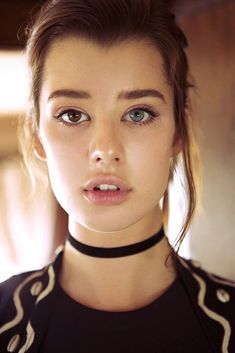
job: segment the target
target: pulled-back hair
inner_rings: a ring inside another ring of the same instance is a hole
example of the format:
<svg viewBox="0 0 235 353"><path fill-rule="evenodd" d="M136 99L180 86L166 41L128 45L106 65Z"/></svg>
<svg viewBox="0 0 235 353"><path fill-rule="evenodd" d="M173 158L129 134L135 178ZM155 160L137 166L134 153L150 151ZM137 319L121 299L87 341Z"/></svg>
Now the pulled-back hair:
<svg viewBox="0 0 235 353"><path fill-rule="evenodd" d="M189 226L195 208L196 200L195 180L193 158L194 153L190 118L188 112L188 90L191 85L188 80L188 61L184 50L187 45L186 37L176 23L174 15L169 10L166 1L152 0L52 0L46 2L37 15L28 31L28 39L26 48L31 76L30 109L24 121L21 133L21 146L23 155L28 169L36 160L33 152L34 138L38 129L40 113L39 108L39 101L43 77L45 58L52 44L57 40L71 35L92 41L102 46L111 46L128 39L146 39L152 42L162 55L164 66L165 76L172 89L174 97L174 116L176 129L175 138L181 141L182 149L181 157L185 175L185 189L188 196L188 210L180 233L179 242L181 242ZM165 225L168 219L168 189L163 198L163 212ZM178 154L174 159L169 182L172 178L174 169L180 157Z"/></svg>

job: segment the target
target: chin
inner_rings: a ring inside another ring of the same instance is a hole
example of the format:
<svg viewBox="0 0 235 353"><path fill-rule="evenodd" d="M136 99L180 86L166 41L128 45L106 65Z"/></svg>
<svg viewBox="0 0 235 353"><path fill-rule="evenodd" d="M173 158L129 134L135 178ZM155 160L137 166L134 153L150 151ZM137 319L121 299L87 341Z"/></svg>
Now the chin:
<svg viewBox="0 0 235 353"><path fill-rule="evenodd" d="M77 217L73 218L75 222L76 223L89 230L95 232L105 233L109 233L121 231L126 229L134 224L138 221L138 217L137 219L131 219L129 215L126 217L121 216L123 217L113 215L112 217L102 217L101 215L96 217L92 216L93 217L87 217L81 218L81 214Z"/></svg>
<svg viewBox="0 0 235 353"><path fill-rule="evenodd" d="M109 233L121 231L129 227L130 226L129 222L128 224L122 224L114 222L110 223L112 222L99 222L95 223L93 222L92 224L90 223L83 224L83 226L91 231L103 233Z"/></svg>

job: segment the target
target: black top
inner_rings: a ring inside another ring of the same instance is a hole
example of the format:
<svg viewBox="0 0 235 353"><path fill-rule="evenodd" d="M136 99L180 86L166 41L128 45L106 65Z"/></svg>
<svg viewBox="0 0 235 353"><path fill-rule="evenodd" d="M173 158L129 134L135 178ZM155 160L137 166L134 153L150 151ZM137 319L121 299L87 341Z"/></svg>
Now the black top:
<svg viewBox="0 0 235 353"><path fill-rule="evenodd" d="M62 250L52 263L42 269L19 274L0 284L0 352L24 352L31 353L60 352L67 353L71 352L114 353L120 352L137 353L182 352L193 353L205 353L210 352L208 345L213 353L235 353L235 283L207 272L194 263L179 256L175 258L176 267L179 278L161 298L143 308L129 312L113 313L90 309L75 302L58 288L63 252Z"/></svg>
<svg viewBox="0 0 235 353"><path fill-rule="evenodd" d="M60 352L67 353L140 353L207 353L211 352L206 336L197 318L190 300L187 295L180 278L177 278L165 293L158 299L146 306L136 310L121 312L112 312L93 309L79 303L75 301L66 294L61 287L57 288L57 298L48 328L46 336L39 352L46 353Z"/></svg>

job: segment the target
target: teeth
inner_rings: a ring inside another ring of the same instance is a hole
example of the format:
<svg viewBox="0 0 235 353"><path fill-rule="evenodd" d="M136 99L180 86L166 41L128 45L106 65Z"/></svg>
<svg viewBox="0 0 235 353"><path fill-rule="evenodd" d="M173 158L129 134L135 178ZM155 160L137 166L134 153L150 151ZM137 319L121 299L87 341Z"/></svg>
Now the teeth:
<svg viewBox="0 0 235 353"><path fill-rule="evenodd" d="M118 187L114 185L102 184L98 185L94 188L99 189L103 191L112 190L118 190Z"/></svg>

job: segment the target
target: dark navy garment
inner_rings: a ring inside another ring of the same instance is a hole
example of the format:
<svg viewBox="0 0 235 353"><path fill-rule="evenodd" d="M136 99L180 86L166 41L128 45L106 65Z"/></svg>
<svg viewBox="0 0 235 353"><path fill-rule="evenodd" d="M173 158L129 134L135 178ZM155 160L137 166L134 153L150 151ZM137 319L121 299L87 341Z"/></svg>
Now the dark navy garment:
<svg viewBox="0 0 235 353"><path fill-rule="evenodd" d="M60 287L59 279L63 257L63 248L52 262L40 270L32 271L17 275L0 284L0 352L31 353L69 353L73 352L92 353L106 352L113 353L124 352L133 353L185 353L235 353L235 283L202 270L197 262L186 260L175 254L175 267L178 275L177 279L163 295L152 303L140 309L127 312L107 312L86 307L71 299Z"/></svg>
<svg viewBox="0 0 235 353"><path fill-rule="evenodd" d="M178 278L163 295L152 303L142 308L135 310L123 312L110 312L93 309L76 302L72 299L58 286L57 291L57 298L47 330L47 334L41 347L40 352L45 353L76 353L156 353L212 353L205 334L194 311L191 303L179 278Z"/></svg>

